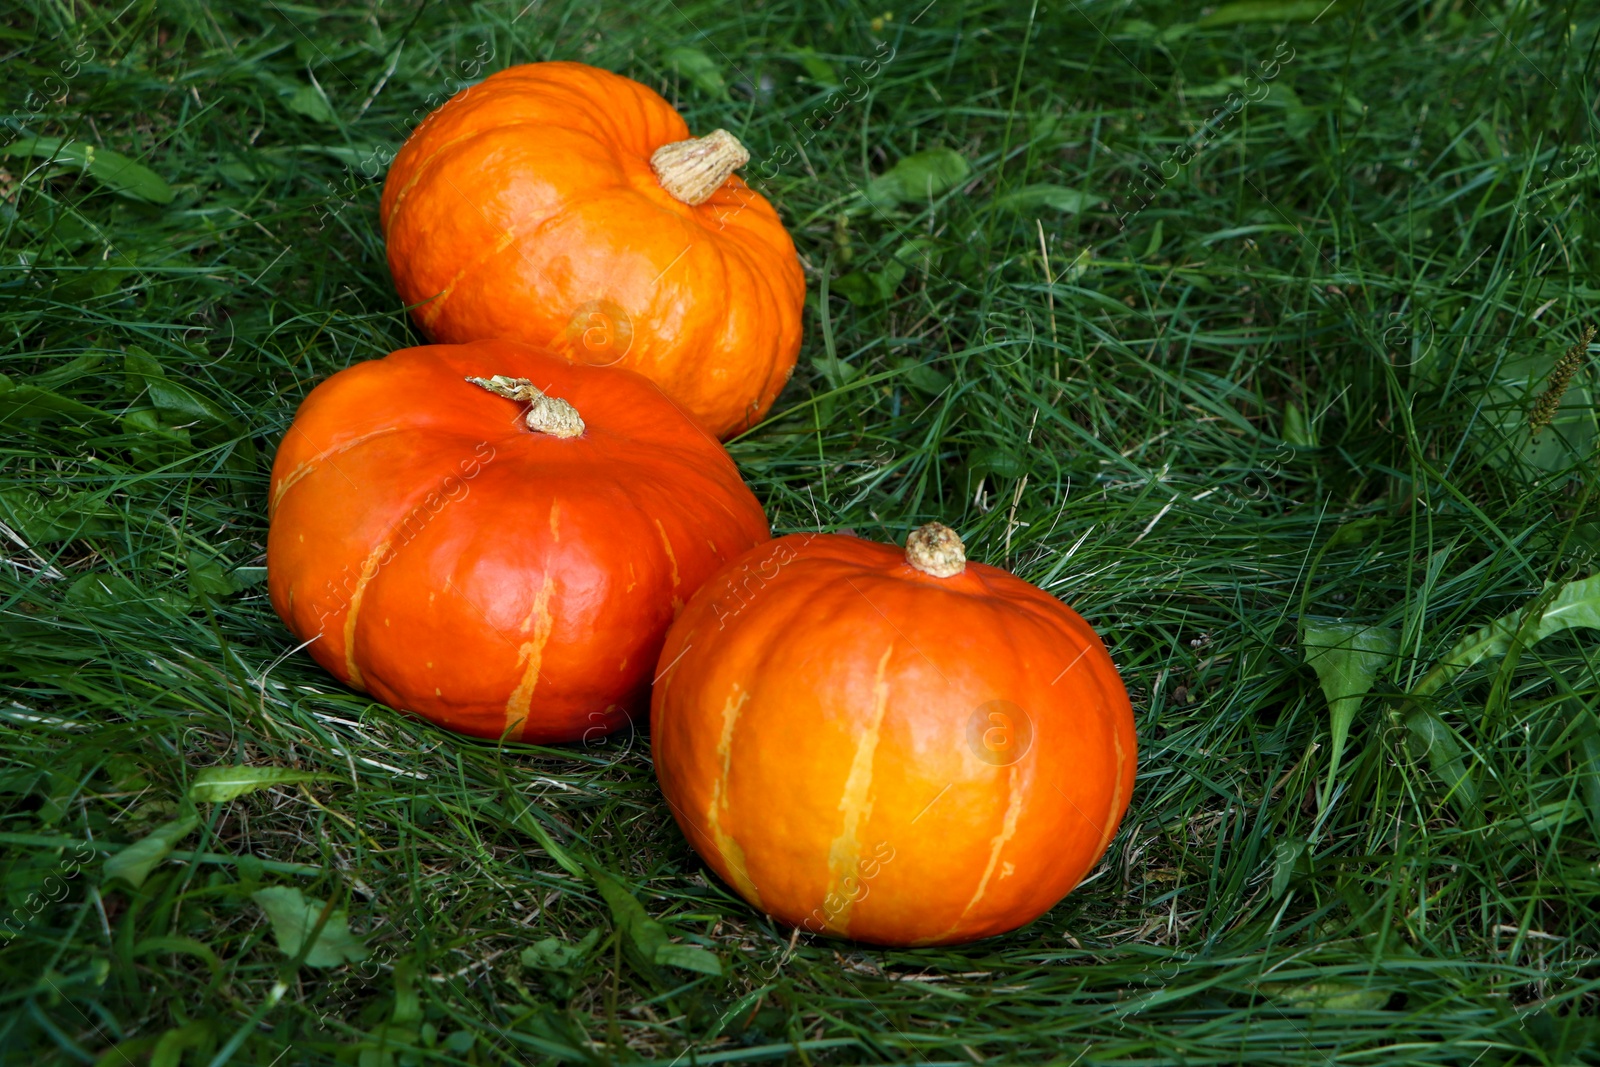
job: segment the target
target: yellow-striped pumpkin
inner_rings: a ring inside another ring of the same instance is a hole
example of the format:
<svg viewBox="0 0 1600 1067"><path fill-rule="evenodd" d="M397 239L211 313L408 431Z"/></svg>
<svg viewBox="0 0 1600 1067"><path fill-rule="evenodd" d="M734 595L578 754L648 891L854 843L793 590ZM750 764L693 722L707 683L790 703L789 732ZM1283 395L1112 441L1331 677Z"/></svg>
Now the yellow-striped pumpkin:
<svg viewBox="0 0 1600 1067"><path fill-rule="evenodd" d="M754 906L788 925L890 946L968 942L1020 926L1052 907L1084 877L1108 846L1128 804L1136 765L1136 742L1129 698L1103 643L1084 620L1054 597L998 568L967 562L955 532L936 524L914 531L905 551L847 536L793 534L756 547L707 581L668 633L652 698L652 746L661 787L684 833L713 869Z"/></svg>

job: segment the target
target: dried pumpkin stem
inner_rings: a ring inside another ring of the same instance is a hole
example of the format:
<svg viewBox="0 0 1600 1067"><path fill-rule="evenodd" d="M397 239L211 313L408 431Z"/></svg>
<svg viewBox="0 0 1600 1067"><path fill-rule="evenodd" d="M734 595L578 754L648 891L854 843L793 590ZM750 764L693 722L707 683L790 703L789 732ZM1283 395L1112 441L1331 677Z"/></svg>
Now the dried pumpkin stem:
<svg viewBox="0 0 1600 1067"><path fill-rule="evenodd" d="M561 438L580 437L585 431L585 425L576 408L566 400L548 395L525 379L496 375L489 378L469 377L465 380L498 396L530 404L524 420L529 429Z"/></svg>
<svg viewBox="0 0 1600 1067"><path fill-rule="evenodd" d="M652 154L650 162L658 181L667 192L681 202L694 206L705 202L725 183L729 176L749 162L749 153L731 133L721 128L703 137L692 138L663 145Z"/></svg>
<svg viewBox="0 0 1600 1067"><path fill-rule="evenodd" d="M956 531L940 523L929 523L912 531L906 542L906 560L914 568L935 577L945 578L960 574L965 570L966 560L963 544Z"/></svg>

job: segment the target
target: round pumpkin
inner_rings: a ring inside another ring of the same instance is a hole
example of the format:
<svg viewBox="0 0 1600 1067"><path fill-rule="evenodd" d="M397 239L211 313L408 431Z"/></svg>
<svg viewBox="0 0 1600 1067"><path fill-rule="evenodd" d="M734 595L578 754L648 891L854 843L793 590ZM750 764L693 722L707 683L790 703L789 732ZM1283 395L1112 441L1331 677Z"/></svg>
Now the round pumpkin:
<svg viewBox="0 0 1600 1067"><path fill-rule="evenodd" d="M956 533L936 523L913 532L906 550L841 535L793 534L756 547L706 582L668 633L651 705L652 747L661 789L688 840L721 878L761 911L799 929L886 945L956 944L1016 928L1044 913L1075 887L1105 851L1128 805L1136 766L1135 729L1126 690L1100 639L1082 618L1045 592L995 567L968 562Z"/></svg>
<svg viewBox="0 0 1600 1067"><path fill-rule="evenodd" d="M539 344L580 363L627 366L654 380L720 438L748 428L768 410L793 369L800 341L804 280L793 243L771 205L733 174L750 156L726 130L693 139L683 119L657 92L627 78L575 62L544 62L512 67L458 93L421 123L395 157L383 187L380 216L395 284L421 329L431 340L454 343L499 336Z"/></svg>
<svg viewBox="0 0 1600 1067"><path fill-rule="evenodd" d="M677 409L652 382L628 370L574 365L519 342L490 341L408 349L340 371L316 387L303 402L277 453L271 478L267 562L270 600L290 630L335 678L390 705L467 734L544 743L601 737L643 707L665 631L691 594L721 564L768 537L765 515L720 444Z"/></svg>

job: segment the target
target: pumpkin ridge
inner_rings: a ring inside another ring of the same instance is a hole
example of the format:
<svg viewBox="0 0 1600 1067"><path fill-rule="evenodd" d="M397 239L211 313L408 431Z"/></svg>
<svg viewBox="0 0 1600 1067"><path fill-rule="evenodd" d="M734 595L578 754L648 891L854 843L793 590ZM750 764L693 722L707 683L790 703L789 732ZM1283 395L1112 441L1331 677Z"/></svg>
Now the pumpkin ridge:
<svg viewBox="0 0 1600 1067"><path fill-rule="evenodd" d="M507 226L496 244L462 266L444 289L422 308L423 328L430 328L442 312L445 301L461 284L469 273L482 269L493 258L516 244L518 256L550 283L549 276L521 245L531 238L543 236L546 230L557 223L567 221L574 209L583 205L568 200L554 212L539 221L530 229L524 232L520 229L533 213L515 220ZM599 186L596 190L613 189L623 193L631 193L648 203L653 203L626 183L619 183L609 186ZM552 282L551 289L561 288Z"/></svg>
<svg viewBox="0 0 1600 1067"><path fill-rule="evenodd" d="M1104 828L1096 852L1096 858L1103 854L1119 822L1118 813L1119 806L1122 802L1124 769L1126 765L1126 754L1119 731L1113 726L1111 730L1116 763L1116 773Z"/></svg>
<svg viewBox="0 0 1600 1067"><path fill-rule="evenodd" d="M646 128L650 125L647 107L679 117L669 102L640 83L607 70L569 61L547 61L522 65L530 68L522 76L552 97L565 102L580 101L587 118L598 126L604 127L609 135L619 142L630 140L626 124L618 122L608 101L597 99L596 92L622 92L637 106L635 115ZM599 84L587 84L579 89L563 78L574 73ZM514 79L507 79L508 88Z"/></svg>
<svg viewBox="0 0 1600 1067"><path fill-rule="evenodd" d="M355 646L356 625L361 605L369 585L379 572L382 557L388 552L393 540L391 536L378 543L365 560L350 599L344 622L345 665L350 684L358 688L365 689L362 673L356 661Z"/></svg>
<svg viewBox="0 0 1600 1067"><path fill-rule="evenodd" d="M727 806L727 781L731 766L731 754L734 731L745 703L750 699L750 691L734 684L740 691L737 703L732 693L725 701L717 750L721 766L720 774L713 780L707 815L709 834L727 866L737 887L746 892L756 906L761 908L759 891L750 877L743 850L731 833L722 827L721 809Z"/></svg>
<svg viewBox="0 0 1600 1067"><path fill-rule="evenodd" d="M754 661L750 666L749 675L759 685L761 679L765 678L773 660L783 648L782 641L766 640L759 643L754 652ZM803 600L792 605L777 619L768 625L763 634L779 635L793 631L796 620L804 616L810 606ZM736 850L740 862L745 863L745 857L734 831L728 830L725 838ZM760 894L751 878L750 883L752 894L748 899L759 908L765 908L760 903ZM722 793L724 809L729 807L728 792L724 776ZM733 739L730 733L727 757L731 768ZM793 567L781 568L776 581L792 571ZM740 625L736 617L729 629L736 631ZM806 561L803 557L794 561L796 567L803 566ZM756 690L752 688L747 691L749 697L757 696ZM749 878L747 864L744 873Z"/></svg>
<svg viewBox="0 0 1600 1067"><path fill-rule="evenodd" d="M493 223L479 205L471 204L492 227L502 231L494 244L461 267L442 291L422 309L422 326L430 328L442 312L449 297L472 270L482 267L491 259L513 245L539 234L550 224L564 217L572 208L569 200L555 212L537 223L526 233L520 232L520 228L526 221L526 217L520 217L503 226ZM541 266L519 247L518 254L553 288L557 288ZM445 180L463 199L472 204L447 175Z"/></svg>
<svg viewBox="0 0 1600 1067"><path fill-rule="evenodd" d="M750 257L750 252L741 238L730 238L726 243L733 247L746 275L756 283L752 287L764 291L766 298L761 309L764 313L773 313L781 306L774 291L771 278L757 268ZM766 361L767 367L760 390L752 407L760 408L763 400L770 395L772 400L776 399L776 391L769 392L773 378L778 372L778 365L786 361L777 349L778 342L769 342L774 358ZM740 429L748 429L752 424L751 412L748 407L744 415L744 425ZM785 382L792 373L793 364L789 363L784 376Z"/></svg>
<svg viewBox="0 0 1600 1067"><path fill-rule="evenodd" d="M502 123L459 135L433 148L432 152L414 165L404 185L400 187L390 205L388 215L381 220L385 232L387 232L388 220L420 180L426 169L444 153L457 146L491 134L498 134L517 127L532 126L540 128L554 128L582 136L594 142L599 152L616 162L620 162L613 149L587 130L563 124L529 119Z"/></svg>
<svg viewBox="0 0 1600 1067"><path fill-rule="evenodd" d="M274 492L269 507L269 517L280 505L288 490L305 478L321 469L322 463L376 438L401 431L399 426L390 426L364 434L333 448L323 450L298 465L284 477ZM299 430L302 436L306 436L303 430ZM291 430L296 428L291 424Z"/></svg>
<svg viewBox="0 0 1600 1067"><path fill-rule="evenodd" d="M540 670L544 651L554 627L554 620L549 608L553 583L548 557L544 562L540 591L536 594L534 606L520 628L526 634L531 624L533 631L532 640L519 644L517 662L520 667L525 660L527 665L516 687L507 701L505 727L512 739L520 740L525 730L534 693L541 678Z"/></svg>
<svg viewBox="0 0 1600 1067"><path fill-rule="evenodd" d="M850 895L842 892L844 881L857 866L860 855L859 835L863 824L870 820L872 808L871 786L873 777L873 764L888 704L888 686L885 678L887 666L895 650L892 638L878 664L874 688L874 707L870 723L858 742L839 803L844 818L841 830L831 845L828 862L829 874L829 891L823 902L837 894L845 902L830 915L829 924L834 925L843 936L848 936L851 907L854 902Z"/></svg>
<svg viewBox="0 0 1600 1067"><path fill-rule="evenodd" d="M975 893L951 928L940 935L940 939L950 937L967 918L986 893L1004 847L1015 834L1024 798L1024 785L1021 780L1024 763L1020 761L1011 765L1008 780L1008 799L1000 832L992 839L989 857Z"/></svg>
<svg viewBox="0 0 1600 1067"><path fill-rule="evenodd" d="M383 536L366 558L351 593L343 625L345 664L351 684L368 692L364 673L357 663L357 631L359 610L374 580L386 569L382 563L383 556L389 553L403 528L411 521L431 490L430 483L419 479L417 488L402 499L403 508L387 526ZM466 438L472 435L443 433L441 437L453 436ZM448 472L455 468L446 465L443 469ZM409 538L401 547L411 543Z"/></svg>
<svg viewBox="0 0 1600 1067"><path fill-rule="evenodd" d="M659 517L653 517L654 524L659 534L666 557L670 565L672 586L673 590L677 591L681 586L681 579L677 559L667 532Z"/></svg>

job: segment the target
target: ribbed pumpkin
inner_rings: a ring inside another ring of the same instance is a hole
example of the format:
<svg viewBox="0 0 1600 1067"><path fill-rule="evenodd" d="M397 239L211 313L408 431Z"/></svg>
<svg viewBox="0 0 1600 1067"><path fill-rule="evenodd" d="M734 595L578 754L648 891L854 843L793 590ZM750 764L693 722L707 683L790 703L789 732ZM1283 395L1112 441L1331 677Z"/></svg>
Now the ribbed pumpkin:
<svg viewBox="0 0 1600 1067"><path fill-rule="evenodd" d="M887 945L926 945L969 941L1013 929L1041 915L1077 885L1106 849L1128 804L1137 761L1134 727L1127 693L1100 639L1083 619L1045 592L995 567L967 562L955 532L935 524L914 531L906 550L839 535L790 535L757 547L707 581L669 632L652 701L652 746L661 787L683 832L712 868L757 909L800 929Z"/></svg>
<svg viewBox="0 0 1600 1067"><path fill-rule="evenodd" d="M698 585L722 564L768 536L764 514L722 447L646 379L627 370L578 366L514 341L410 348L336 373L309 393L279 448L271 477L267 564L270 600L290 630L334 677L387 703L467 734L547 743L599 737L642 708L666 628Z"/></svg>
<svg viewBox="0 0 1600 1067"><path fill-rule="evenodd" d="M733 174L750 156L726 130L692 139L682 118L658 93L630 79L574 62L545 62L508 68L457 94L422 122L398 153L386 178L380 212L393 279L422 330L434 341L456 342L503 336L545 346L577 362L626 366L649 376L721 438L750 426L768 410L793 369L800 341L804 280L793 244L772 206Z"/></svg>

